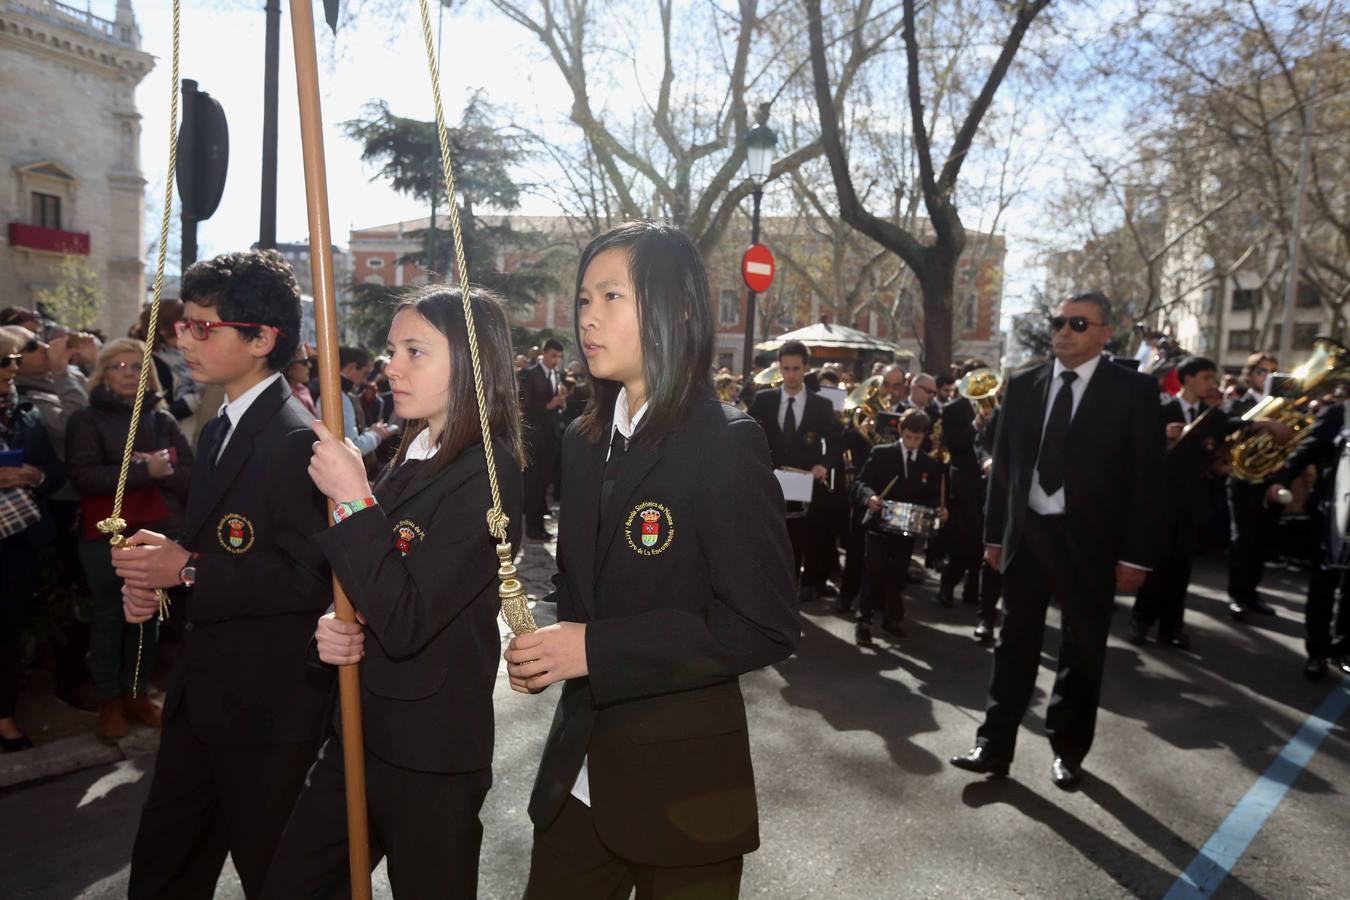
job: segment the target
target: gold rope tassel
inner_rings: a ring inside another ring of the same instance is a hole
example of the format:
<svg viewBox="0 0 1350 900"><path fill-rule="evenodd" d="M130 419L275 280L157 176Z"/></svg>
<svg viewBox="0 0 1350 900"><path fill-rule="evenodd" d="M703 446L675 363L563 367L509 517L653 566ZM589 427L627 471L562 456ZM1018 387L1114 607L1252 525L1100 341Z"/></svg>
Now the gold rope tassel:
<svg viewBox="0 0 1350 900"><path fill-rule="evenodd" d="M98 531L109 535L111 549L121 548L125 541L124 532L128 524L121 516L122 505L150 371L153 364L152 347L158 333L158 316L160 309L176 172L179 70L180 66L180 0L172 0L172 74L170 80L170 116L168 164L164 186L163 211L150 313L139 378L126 441L120 467L113 509L109 517L97 523ZM144 645L144 623L138 626L137 653L132 690L132 697L138 697ZM170 598L164 590L156 590L160 620L168 620Z"/></svg>
<svg viewBox="0 0 1350 900"><path fill-rule="evenodd" d="M493 505L487 512L488 531L497 541L496 552L500 562L498 574L502 615L509 628L517 635L538 630L512 560L512 549L507 537L508 518L502 510L499 485L491 441L490 420L485 395L476 330L470 302L470 290L450 151L443 110L438 62L434 51L431 21L427 0L419 0L420 12L426 54L431 77L442 172L446 188L458 279L470 350L481 433Z"/></svg>

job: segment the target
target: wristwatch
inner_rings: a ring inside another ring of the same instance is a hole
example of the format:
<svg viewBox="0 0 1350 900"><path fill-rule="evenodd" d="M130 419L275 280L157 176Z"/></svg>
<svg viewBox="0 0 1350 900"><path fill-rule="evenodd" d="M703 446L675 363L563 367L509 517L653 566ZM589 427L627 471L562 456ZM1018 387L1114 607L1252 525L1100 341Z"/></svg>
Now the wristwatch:
<svg viewBox="0 0 1350 900"><path fill-rule="evenodd" d="M196 563L200 556L200 553L195 552L191 553L187 564L181 568L178 574L179 580L182 586L190 588L194 586L196 578Z"/></svg>

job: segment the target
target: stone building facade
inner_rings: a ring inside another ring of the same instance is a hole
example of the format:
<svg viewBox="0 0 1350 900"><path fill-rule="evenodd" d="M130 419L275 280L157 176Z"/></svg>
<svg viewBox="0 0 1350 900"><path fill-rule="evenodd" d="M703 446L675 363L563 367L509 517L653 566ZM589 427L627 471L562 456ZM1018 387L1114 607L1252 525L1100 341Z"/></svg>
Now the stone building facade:
<svg viewBox="0 0 1350 900"><path fill-rule="evenodd" d="M145 294L144 257L145 180L140 165L141 118L135 104L135 88L152 68L155 60L144 51L130 0L117 0L113 20L52 0L0 0L0 185L0 305L34 306L38 292L54 284L53 266L68 254L84 258L96 274L103 289L103 307L96 325L109 334L122 334L136 314Z"/></svg>

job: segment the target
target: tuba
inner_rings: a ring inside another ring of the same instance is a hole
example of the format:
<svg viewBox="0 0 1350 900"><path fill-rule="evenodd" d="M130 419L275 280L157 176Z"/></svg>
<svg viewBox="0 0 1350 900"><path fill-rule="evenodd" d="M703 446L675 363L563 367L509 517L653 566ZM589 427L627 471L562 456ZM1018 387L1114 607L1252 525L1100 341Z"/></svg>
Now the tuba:
<svg viewBox="0 0 1350 900"><path fill-rule="evenodd" d="M1319 396L1350 380L1350 349L1332 339L1321 337L1314 340L1314 350L1308 361L1288 375L1271 375L1273 386L1271 393L1243 415L1243 421L1274 420L1282 422L1295 433L1286 444L1279 444L1269 433L1261 432L1244 436L1240 431L1229 438L1233 476L1250 483L1259 483L1276 474L1300 443L1309 436L1314 417L1309 407Z"/></svg>
<svg viewBox="0 0 1350 900"><path fill-rule="evenodd" d="M982 368L971 371L961 378L956 387L958 393L972 403L978 415L988 419L999 406L998 394L1003 382L1002 377L991 369Z"/></svg>
<svg viewBox="0 0 1350 900"><path fill-rule="evenodd" d="M871 443L876 443L875 419L881 410L881 403L879 399L879 388L882 376L876 375L868 378L859 383L845 400L844 409L845 425L850 424Z"/></svg>

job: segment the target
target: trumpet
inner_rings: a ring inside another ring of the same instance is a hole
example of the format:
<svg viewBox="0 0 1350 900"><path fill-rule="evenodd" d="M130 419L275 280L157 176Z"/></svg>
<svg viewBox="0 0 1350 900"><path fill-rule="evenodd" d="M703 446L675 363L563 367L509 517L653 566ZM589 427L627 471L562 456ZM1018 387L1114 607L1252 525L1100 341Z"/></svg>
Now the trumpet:
<svg viewBox="0 0 1350 900"><path fill-rule="evenodd" d="M991 369L982 368L972 370L962 377L956 386L957 392L974 406L976 413L987 420L999 406L998 393L1003 383L1002 377Z"/></svg>

